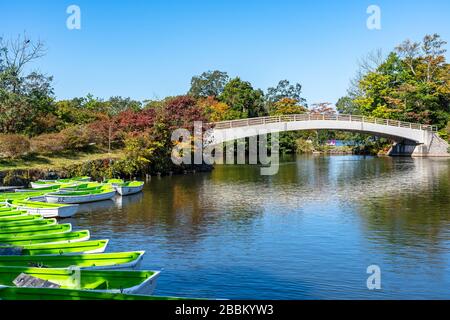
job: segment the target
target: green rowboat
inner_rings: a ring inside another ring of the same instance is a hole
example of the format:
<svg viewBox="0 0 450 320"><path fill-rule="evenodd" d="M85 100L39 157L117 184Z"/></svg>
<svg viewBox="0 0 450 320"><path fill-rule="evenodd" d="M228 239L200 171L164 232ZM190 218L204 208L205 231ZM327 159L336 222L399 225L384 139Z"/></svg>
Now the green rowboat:
<svg viewBox="0 0 450 320"><path fill-rule="evenodd" d="M7 193L0 193L0 202L4 202L7 200L25 200L30 198L37 199L44 199L45 197L44 198L45 193L49 193L44 191L42 192L38 191L36 192L27 192Z"/></svg>
<svg viewBox="0 0 450 320"><path fill-rule="evenodd" d="M79 177L75 177L67 179L60 179L56 180L56 182L61 183L80 182L87 182L91 181L91 177L87 176L77 176Z"/></svg>
<svg viewBox="0 0 450 320"><path fill-rule="evenodd" d="M56 224L56 219L46 219L41 221L46 224L40 225L21 227L16 227L6 228L0 229L0 237L7 236L17 236L21 237L26 236L33 236L39 234L50 234L66 232L70 232L72 229L72 224Z"/></svg>
<svg viewBox="0 0 450 320"><path fill-rule="evenodd" d="M109 179L105 181L105 183L115 185L122 184L126 182L122 179Z"/></svg>
<svg viewBox="0 0 450 320"><path fill-rule="evenodd" d="M32 220L38 218L42 218L42 216L37 214L33 215L25 214L19 214L21 213L10 216L1 216L0 219L0 224L4 222L7 222L21 220Z"/></svg>
<svg viewBox="0 0 450 320"><path fill-rule="evenodd" d="M18 246L36 244L44 244L42 243L55 244L68 243L86 241L90 239L90 234L88 230L80 230L82 231L71 232L52 234L43 234L31 236L17 237L8 237L6 236L0 237L0 245L9 245Z"/></svg>
<svg viewBox="0 0 450 320"><path fill-rule="evenodd" d="M78 210L78 205L69 205L41 202L21 200L9 200L8 202L10 206L14 207L21 210L25 210L31 214L41 214L45 218L67 218L73 216Z"/></svg>
<svg viewBox="0 0 450 320"><path fill-rule="evenodd" d="M87 191L73 191L69 192L63 191L55 193L49 193L45 195L46 201L50 203L69 204L75 204L91 202L106 200L111 199L116 195L116 191L110 187L109 188Z"/></svg>
<svg viewBox="0 0 450 320"><path fill-rule="evenodd" d="M48 180L40 180L33 182L30 183L32 189L45 189L49 187L60 186L65 185L63 186L73 185L84 182L89 182L91 178L89 177L76 177L74 178L68 179Z"/></svg>
<svg viewBox="0 0 450 320"><path fill-rule="evenodd" d="M131 182L127 182L120 184L118 184L114 186L116 190L119 194L123 196L138 193L142 191L144 186L144 182L136 181L129 181Z"/></svg>
<svg viewBox="0 0 450 320"><path fill-rule="evenodd" d="M1 212L5 212L9 211L14 210L14 209L6 205L6 203L2 204L0 206L0 214Z"/></svg>
<svg viewBox="0 0 450 320"><path fill-rule="evenodd" d="M116 252L110 253L88 254L55 255L15 256L17 255L0 256L0 267L9 266L35 267L56 268L67 268L71 266L75 266L84 269L106 270L109 269L131 269L138 268L146 251L135 251L133 252Z"/></svg>
<svg viewBox="0 0 450 320"><path fill-rule="evenodd" d="M22 273L33 277L48 281L59 286L63 289L92 290L103 292L133 294L144 294L149 295L153 293L160 271L115 271L93 270L81 270L77 268L61 269L38 268L16 267L0 267L0 286L14 286L13 281Z"/></svg>
<svg viewBox="0 0 450 320"><path fill-rule="evenodd" d="M38 255L53 254L57 255L77 253L101 253L105 250L109 240L91 240L89 241L77 242L71 243L49 244L40 244L24 245L17 248L21 248L21 255ZM0 246L0 249L10 248L12 246Z"/></svg>
<svg viewBox="0 0 450 320"><path fill-rule="evenodd" d="M0 299L5 300L193 300L188 298L166 297L143 295L138 295L115 293L99 292L95 291L81 290L66 289L32 288L4 287L0 287Z"/></svg>
<svg viewBox="0 0 450 320"><path fill-rule="evenodd" d="M86 190L91 190L100 189L104 187L109 186L107 184L95 182L90 182L88 183L81 183L74 185L66 187L62 187L59 189L64 190L77 191L77 190L81 191Z"/></svg>
<svg viewBox="0 0 450 320"><path fill-rule="evenodd" d="M6 210L0 211L0 217L16 216L21 215L27 214L27 211L23 210L18 210L15 208L7 208L10 210Z"/></svg>
<svg viewBox="0 0 450 320"><path fill-rule="evenodd" d="M43 219L41 215L36 215L38 214L33 215L25 214L17 214L19 215L5 216L1 216L0 219L0 227L6 224L16 221L36 220L41 220Z"/></svg>
<svg viewBox="0 0 450 320"><path fill-rule="evenodd" d="M79 187L69 188L63 188L59 190L61 191L57 193L64 193L81 192L79 191L83 192L100 191L106 187L104 186L96 186L94 187L85 187L77 188Z"/></svg>
<svg viewBox="0 0 450 320"><path fill-rule="evenodd" d="M37 190L35 191L41 190L41 189L45 191L49 189L47 188L57 187L61 184L56 183L56 181L36 181L30 183L32 190Z"/></svg>
<svg viewBox="0 0 450 320"><path fill-rule="evenodd" d="M63 185L49 185L45 184L44 186L38 188L38 191L40 192L47 191L45 192L50 192L59 190L62 186ZM15 189L15 192L18 193L32 193L37 191L37 189ZM66 186L70 186L72 185L68 185Z"/></svg>
<svg viewBox="0 0 450 320"><path fill-rule="evenodd" d="M39 226L53 224L53 220L47 220L43 218L40 214L28 215L30 214L24 214L19 216L5 217L0 222L0 233L7 229L14 228L21 228ZM10 220L5 219L10 217Z"/></svg>

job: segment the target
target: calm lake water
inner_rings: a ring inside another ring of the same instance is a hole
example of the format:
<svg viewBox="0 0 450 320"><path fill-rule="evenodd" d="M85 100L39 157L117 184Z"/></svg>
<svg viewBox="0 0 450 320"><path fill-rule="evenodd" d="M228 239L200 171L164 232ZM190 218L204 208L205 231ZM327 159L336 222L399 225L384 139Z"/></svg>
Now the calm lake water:
<svg viewBox="0 0 450 320"><path fill-rule="evenodd" d="M442 159L380 158L355 156L309 157L284 158L277 176L261 176L257 166L217 166L214 172L155 178L146 185L144 194L82 206L82 212L70 221L78 228L89 229L94 238L110 238L109 251L147 250L142 267L152 270L162 270L155 294L194 297L238 299L321 299L450 298L450 160ZM377 264L381 269L381 290L372 291L367 289L367 266Z"/></svg>

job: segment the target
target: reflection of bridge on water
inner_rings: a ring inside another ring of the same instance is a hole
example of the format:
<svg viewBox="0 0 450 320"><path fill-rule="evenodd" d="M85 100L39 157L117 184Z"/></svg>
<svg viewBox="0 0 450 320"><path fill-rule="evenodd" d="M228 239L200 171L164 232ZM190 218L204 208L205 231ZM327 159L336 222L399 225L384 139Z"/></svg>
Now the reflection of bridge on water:
<svg viewBox="0 0 450 320"><path fill-rule="evenodd" d="M209 138L212 144L217 144L267 133L303 130L336 130L349 131L370 134L388 138L394 141L395 143L389 155L439 156L450 156L448 152L449 144L437 135L437 127L435 126L412 123L386 119L380 119L369 117L348 115L326 114L314 114L308 113L304 114L287 115L253 118L212 123L213 129Z"/></svg>

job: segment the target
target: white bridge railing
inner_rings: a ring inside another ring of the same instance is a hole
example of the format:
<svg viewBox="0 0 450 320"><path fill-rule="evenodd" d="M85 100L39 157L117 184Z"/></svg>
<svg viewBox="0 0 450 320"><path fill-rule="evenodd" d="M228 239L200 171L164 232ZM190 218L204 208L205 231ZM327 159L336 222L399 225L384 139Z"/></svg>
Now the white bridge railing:
<svg viewBox="0 0 450 320"><path fill-rule="evenodd" d="M437 126L406 122L388 119L383 119L363 116L351 115L325 114L318 114L307 113L303 114L299 114L251 118L235 120L210 123L215 129L223 129L234 128L283 122L306 121L322 120L341 121L352 122L369 123L390 126L414 129L419 130L433 131L433 132L437 131Z"/></svg>

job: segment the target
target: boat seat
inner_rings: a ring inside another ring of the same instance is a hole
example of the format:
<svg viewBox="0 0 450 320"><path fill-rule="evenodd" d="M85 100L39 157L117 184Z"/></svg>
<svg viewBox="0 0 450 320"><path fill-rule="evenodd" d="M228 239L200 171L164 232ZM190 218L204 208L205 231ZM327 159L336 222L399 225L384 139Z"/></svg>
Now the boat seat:
<svg viewBox="0 0 450 320"><path fill-rule="evenodd" d="M23 273L22 273L13 280L13 284L18 287L42 288L60 288L60 285L56 283L51 282L47 280L43 279Z"/></svg>
<svg viewBox="0 0 450 320"><path fill-rule="evenodd" d="M99 290L108 289L108 283L107 281L102 279L91 283L86 283L84 287L87 289L95 290Z"/></svg>

